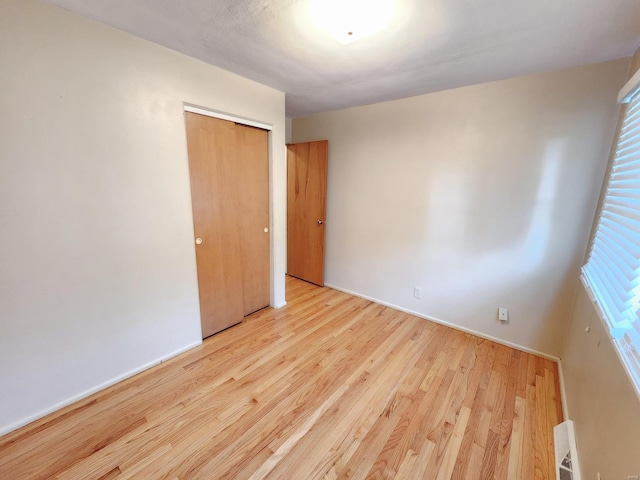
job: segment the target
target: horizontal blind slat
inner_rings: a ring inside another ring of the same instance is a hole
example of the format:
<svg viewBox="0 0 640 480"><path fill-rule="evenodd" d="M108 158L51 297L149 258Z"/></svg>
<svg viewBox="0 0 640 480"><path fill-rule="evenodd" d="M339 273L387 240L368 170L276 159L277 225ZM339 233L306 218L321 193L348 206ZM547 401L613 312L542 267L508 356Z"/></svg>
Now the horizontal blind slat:
<svg viewBox="0 0 640 480"><path fill-rule="evenodd" d="M636 121L640 118L640 103L632 102L626 106L627 108L625 114L625 119L622 124L632 123Z"/></svg>
<svg viewBox="0 0 640 480"><path fill-rule="evenodd" d="M629 157L627 161L622 162L618 162L613 168L614 173L623 172L621 171L628 172L635 172L636 174L640 174L640 152L635 157L633 156Z"/></svg>
<svg viewBox="0 0 640 480"><path fill-rule="evenodd" d="M595 266L596 266L602 270L602 278L606 278L608 282L613 284L613 288L609 288L614 294L614 298L618 299L623 303L629 300L629 292L630 288L628 285L629 279L625 272L621 270L617 264L605 250L601 248L601 245L596 245L592 253L592 260Z"/></svg>
<svg viewBox="0 0 640 480"><path fill-rule="evenodd" d="M636 241L637 236L636 232L620 224L614 220L613 221L603 215L600 220L600 225L608 228L617 235L632 243Z"/></svg>
<svg viewBox="0 0 640 480"><path fill-rule="evenodd" d="M604 244L617 251L619 255L625 259L630 264L636 264L636 262L640 263L640 259L637 258L640 256L640 246L632 243L623 238L616 236L614 232L604 226L599 230L599 240Z"/></svg>
<svg viewBox="0 0 640 480"><path fill-rule="evenodd" d="M624 229L631 238L629 239L633 240L638 234L638 224L631 219L623 217L615 212L608 210L603 210L602 217L610 220L618 225Z"/></svg>
<svg viewBox="0 0 640 480"><path fill-rule="evenodd" d="M638 220L640 216L640 212L635 206L627 204L622 204L624 199L612 199L605 203L606 211L632 220Z"/></svg>
<svg viewBox="0 0 640 480"><path fill-rule="evenodd" d="M597 297L610 325L613 327L619 322L620 312L624 310L624 304L620 301L614 298L611 291L607 289L597 288L601 285L610 285L606 276L604 276L602 270L596 262L588 265L592 268L590 268L589 273L590 278L596 287L594 294Z"/></svg>

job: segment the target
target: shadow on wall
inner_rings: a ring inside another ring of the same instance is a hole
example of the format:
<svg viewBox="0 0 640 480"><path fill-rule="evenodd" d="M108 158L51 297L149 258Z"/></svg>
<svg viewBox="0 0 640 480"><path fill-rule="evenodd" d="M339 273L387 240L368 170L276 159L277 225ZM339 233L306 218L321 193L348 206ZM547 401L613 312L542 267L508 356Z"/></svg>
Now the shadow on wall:
<svg viewBox="0 0 640 480"><path fill-rule="evenodd" d="M427 189L427 211L425 217L425 236L429 236L431 244L435 235L441 245L436 254L426 256L431 271L440 272L438 281L430 291L430 295L439 298L444 311L457 308L461 298L465 298L465 309L473 311L494 309L500 299L514 298L513 294L526 288L527 281L537 285L546 272L539 272L552 248L552 229L559 219L554 219L554 207L561 185L562 169L562 164L567 152L567 140L558 138L548 142L540 160L535 159L534 149L516 159L499 159L489 164L468 162L465 166L450 164L440 175L432 178ZM563 302L540 303L540 299L535 299L532 309L547 310L546 317ZM522 163L510 172L504 172L515 162ZM444 203L450 208L442 209Z"/></svg>
<svg viewBox="0 0 640 480"><path fill-rule="evenodd" d="M521 317L526 318L526 308L534 309L545 318L554 318L565 309L567 295L572 296L569 275L550 281L545 278L547 272L541 266L553 252L553 229L561 219L554 218L554 209L566 175L571 175L572 165L562 166L570 149L566 138L552 138L540 153L540 145L531 144L526 154L514 159L500 152L500 142L494 142L495 152L481 152L481 162L473 162L474 146L466 138L464 151L430 152L429 158L404 157L394 167L384 162L371 162L366 165L368 182L357 182L363 172L358 171L376 144L352 142L361 148L346 156L360 161L342 165L344 175L336 181L344 185L333 185L340 191L351 190L353 199L348 208L356 215L335 217L328 227L356 231L360 251L377 260L364 265L351 259L342 263L342 269L353 269L353 277L362 276L363 267L372 277L391 276L399 264L409 268L408 277L427 278L416 283L428 284L429 297L438 301L430 307L429 315L451 321L453 312L463 316L477 311L493 312L501 299L521 297L527 283L547 285L544 300L534 296L525 307L521 306ZM535 331L548 344L557 328L544 326ZM341 218L349 218L349 225L338 223ZM384 190L394 192L393 197L385 197ZM477 149L482 148L482 139L479 135ZM487 165L486 158L496 159Z"/></svg>
<svg viewBox="0 0 640 480"><path fill-rule="evenodd" d="M570 148L567 138L553 136L543 148L534 142L520 141L519 145L530 143L529 148L517 158L514 152L503 152L501 142L492 142L493 152L489 152L481 134L474 143L466 136L463 148L456 152L456 146L445 152L433 150L433 145L425 145L426 157L400 157L394 165L383 162L366 162L380 146L375 143L353 140L355 151L341 153L354 161L341 166L343 175L335 180L334 189L352 192L350 204L342 206L354 214L334 216L327 228L344 229L359 233L349 238L355 242L348 250L356 250L377 261L364 264L351 258L341 262L341 268L351 270L352 277L362 277L363 269L372 277L393 277L398 265L407 266L407 277L417 278L416 284L428 285L429 298L438 300L427 308L430 316L453 321L472 312L493 312L501 299L521 298L528 284L546 285L544 299L521 300L519 317L526 318L528 308L536 310L538 316L553 318L564 313L567 295L573 295L569 274L549 281L542 266L553 253L553 231L560 219L554 217L554 206L573 165L565 165ZM538 326L534 334L542 338L542 344L555 344L559 339L553 339L556 326ZM359 182L364 164L368 182ZM393 197L385 197L384 191L393 191ZM339 220L349 218L349 223L342 225ZM382 133L375 141L384 142Z"/></svg>

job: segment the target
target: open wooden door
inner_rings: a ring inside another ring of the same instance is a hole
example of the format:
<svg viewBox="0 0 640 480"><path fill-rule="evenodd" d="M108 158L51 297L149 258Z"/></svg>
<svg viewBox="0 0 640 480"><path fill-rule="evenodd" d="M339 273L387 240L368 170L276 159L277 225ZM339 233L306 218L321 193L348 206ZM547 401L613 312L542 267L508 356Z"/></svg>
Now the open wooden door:
<svg viewBox="0 0 640 480"><path fill-rule="evenodd" d="M324 285L325 223L328 156L328 141L318 141L287 145L288 174L287 227L287 249L288 253L287 274L320 285Z"/></svg>

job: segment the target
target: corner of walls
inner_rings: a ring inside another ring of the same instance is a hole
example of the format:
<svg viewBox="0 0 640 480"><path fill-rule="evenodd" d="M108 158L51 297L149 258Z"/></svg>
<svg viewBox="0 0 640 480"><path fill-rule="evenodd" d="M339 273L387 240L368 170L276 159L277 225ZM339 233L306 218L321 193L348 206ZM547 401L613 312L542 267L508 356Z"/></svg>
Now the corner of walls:
<svg viewBox="0 0 640 480"><path fill-rule="evenodd" d="M563 365L561 357L558 357L556 361L558 366L558 370L560 390L562 409L563 416L564 420L570 419L569 407L568 403L566 386Z"/></svg>
<svg viewBox="0 0 640 480"><path fill-rule="evenodd" d="M285 121L286 128L285 143L287 144L292 143L293 134L292 131L293 120L291 118L287 117Z"/></svg>
<svg viewBox="0 0 640 480"><path fill-rule="evenodd" d="M555 357L559 356L575 290L575 279L581 264L603 173L602 157L608 155L617 109L615 101L620 82L627 73L626 59L544 73L294 119L292 123L293 141L328 139L330 144L327 208L326 282L340 288L429 317L442 319L451 324ZM510 323L504 326L496 319L499 305L510 308ZM417 286L424 292L423 299L413 299L413 288Z"/></svg>

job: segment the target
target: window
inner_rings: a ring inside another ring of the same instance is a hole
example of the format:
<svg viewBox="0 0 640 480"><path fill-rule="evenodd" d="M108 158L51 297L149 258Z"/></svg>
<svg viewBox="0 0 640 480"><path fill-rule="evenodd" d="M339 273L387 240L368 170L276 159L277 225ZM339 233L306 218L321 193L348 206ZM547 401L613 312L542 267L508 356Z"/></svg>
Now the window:
<svg viewBox="0 0 640 480"><path fill-rule="evenodd" d="M596 231L588 260L582 271L582 279L599 309L601 317L607 325L614 343L640 396L640 187L640 92L635 88L635 95L629 95L629 100L620 134Z"/></svg>

